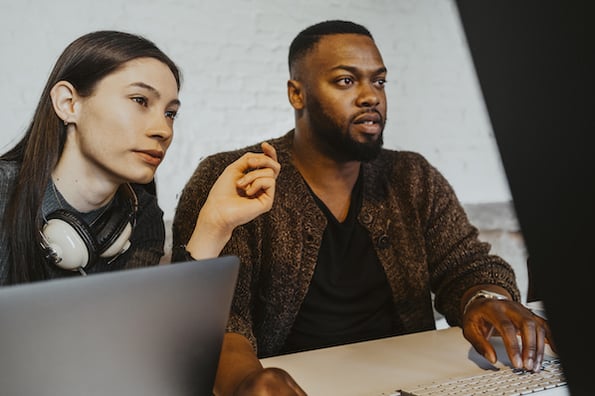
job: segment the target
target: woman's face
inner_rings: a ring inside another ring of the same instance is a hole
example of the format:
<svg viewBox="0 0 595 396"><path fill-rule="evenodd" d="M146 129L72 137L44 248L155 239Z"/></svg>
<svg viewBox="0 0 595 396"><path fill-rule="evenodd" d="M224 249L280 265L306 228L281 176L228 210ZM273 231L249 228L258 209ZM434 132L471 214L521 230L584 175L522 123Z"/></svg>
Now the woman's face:
<svg viewBox="0 0 595 396"><path fill-rule="evenodd" d="M115 72L101 79L89 97L81 98L74 104L78 106L74 132L70 128L66 145L74 144L78 149L84 174L103 177L118 184L125 182L146 183L151 181L172 140L174 119L180 106L177 83L173 74L167 65L153 58L139 58L126 63ZM64 152L72 152L71 147Z"/></svg>

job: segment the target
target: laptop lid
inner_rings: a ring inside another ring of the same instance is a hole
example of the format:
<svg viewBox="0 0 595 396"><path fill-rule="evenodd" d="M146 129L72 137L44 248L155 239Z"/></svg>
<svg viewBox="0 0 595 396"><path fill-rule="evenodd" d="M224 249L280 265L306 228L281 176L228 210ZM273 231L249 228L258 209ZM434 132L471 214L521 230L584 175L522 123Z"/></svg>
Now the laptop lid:
<svg viewBox="0 0 595 396"><path fill-rule="evenodd" d="M171 396L211 395L222 341L239 267L239 259L233 255L211 259L91 275L87 277L62 279L0 288L0 394L11 395L78 396L82 395Z"/></svg>
<svg viewBox="0 0 595 396"><path fill-rule="evenodd" d="M510 187L518 219L531 262L530 271L534 284L542 297L572 395L593 394L590 371L584 368L592 331L581 319L590 317L593 285L591 271L593 260L592 245L595 238L595 165L591 136L595 130L595 103L593 78L595 67L595 1L498 0L457 0L457 5Z"/></svg>

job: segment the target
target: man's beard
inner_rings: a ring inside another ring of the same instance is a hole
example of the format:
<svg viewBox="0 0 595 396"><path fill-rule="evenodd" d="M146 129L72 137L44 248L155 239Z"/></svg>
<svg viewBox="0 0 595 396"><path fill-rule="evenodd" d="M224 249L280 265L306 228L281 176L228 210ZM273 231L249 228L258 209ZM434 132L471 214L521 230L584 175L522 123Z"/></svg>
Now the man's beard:
<svg viewBox="0 0 595 396"><path fill-rule="evenodd" d="M382 149L383 143L383 130L376 140L372 140L367 142L359 142L353 139L348 130L337 124L332 118L327 115L318 102L309 107L308 110L315 138L318 143L320 148L324 153L338 162L359 161L370 161L376 158ZM384 116L382 121L384 126Z"/></svg>

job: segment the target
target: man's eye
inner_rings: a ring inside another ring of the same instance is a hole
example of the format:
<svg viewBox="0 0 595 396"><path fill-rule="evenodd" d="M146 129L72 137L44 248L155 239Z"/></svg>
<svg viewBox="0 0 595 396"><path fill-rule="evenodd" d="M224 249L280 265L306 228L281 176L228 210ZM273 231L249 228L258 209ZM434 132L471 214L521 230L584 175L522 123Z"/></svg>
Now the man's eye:
<svg viewBox="0 0 595 396"><path fill-rule="evenodd" d="M146 107L148 103L146 98L142 97L132 97L131 99L141 105Z"/></svg>
<svg viewBox="0 0 595 396"><path fill-rule="evenodd" d="M353 84L353 79L349 77L344 77L337 80L337 83L342 86L349 86Z"/></svg>
<svg viewBox="0 0 595 396"><path fill-rule="evenodd" d="M380 79L376 81L376 84L380 87L385 87L385 86L387 83L388 82L384 79Z"/></svg>

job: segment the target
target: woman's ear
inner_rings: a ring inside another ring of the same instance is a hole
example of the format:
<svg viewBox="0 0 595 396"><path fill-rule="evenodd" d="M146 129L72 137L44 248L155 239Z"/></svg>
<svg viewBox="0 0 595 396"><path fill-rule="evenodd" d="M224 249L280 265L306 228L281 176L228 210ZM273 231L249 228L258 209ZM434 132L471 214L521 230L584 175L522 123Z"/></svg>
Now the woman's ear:
<svg viewBox="0 0 595 396"><path fill-rule="evenodd" d="M62 119L66 125L75 121L76 111L75 101L76 97L76 90L71 83L64 81L60 81L52 87L50 94L53 107L58 117Z"/></svg>
<svg viewBox="0 0 595 396"><path fill-rule="evenodd" d="M299 81L295 80L288 80L287 85L287 92L289 101L292 106L295 110L302 110L304 107L304 102L302 85Z"/></svg>

